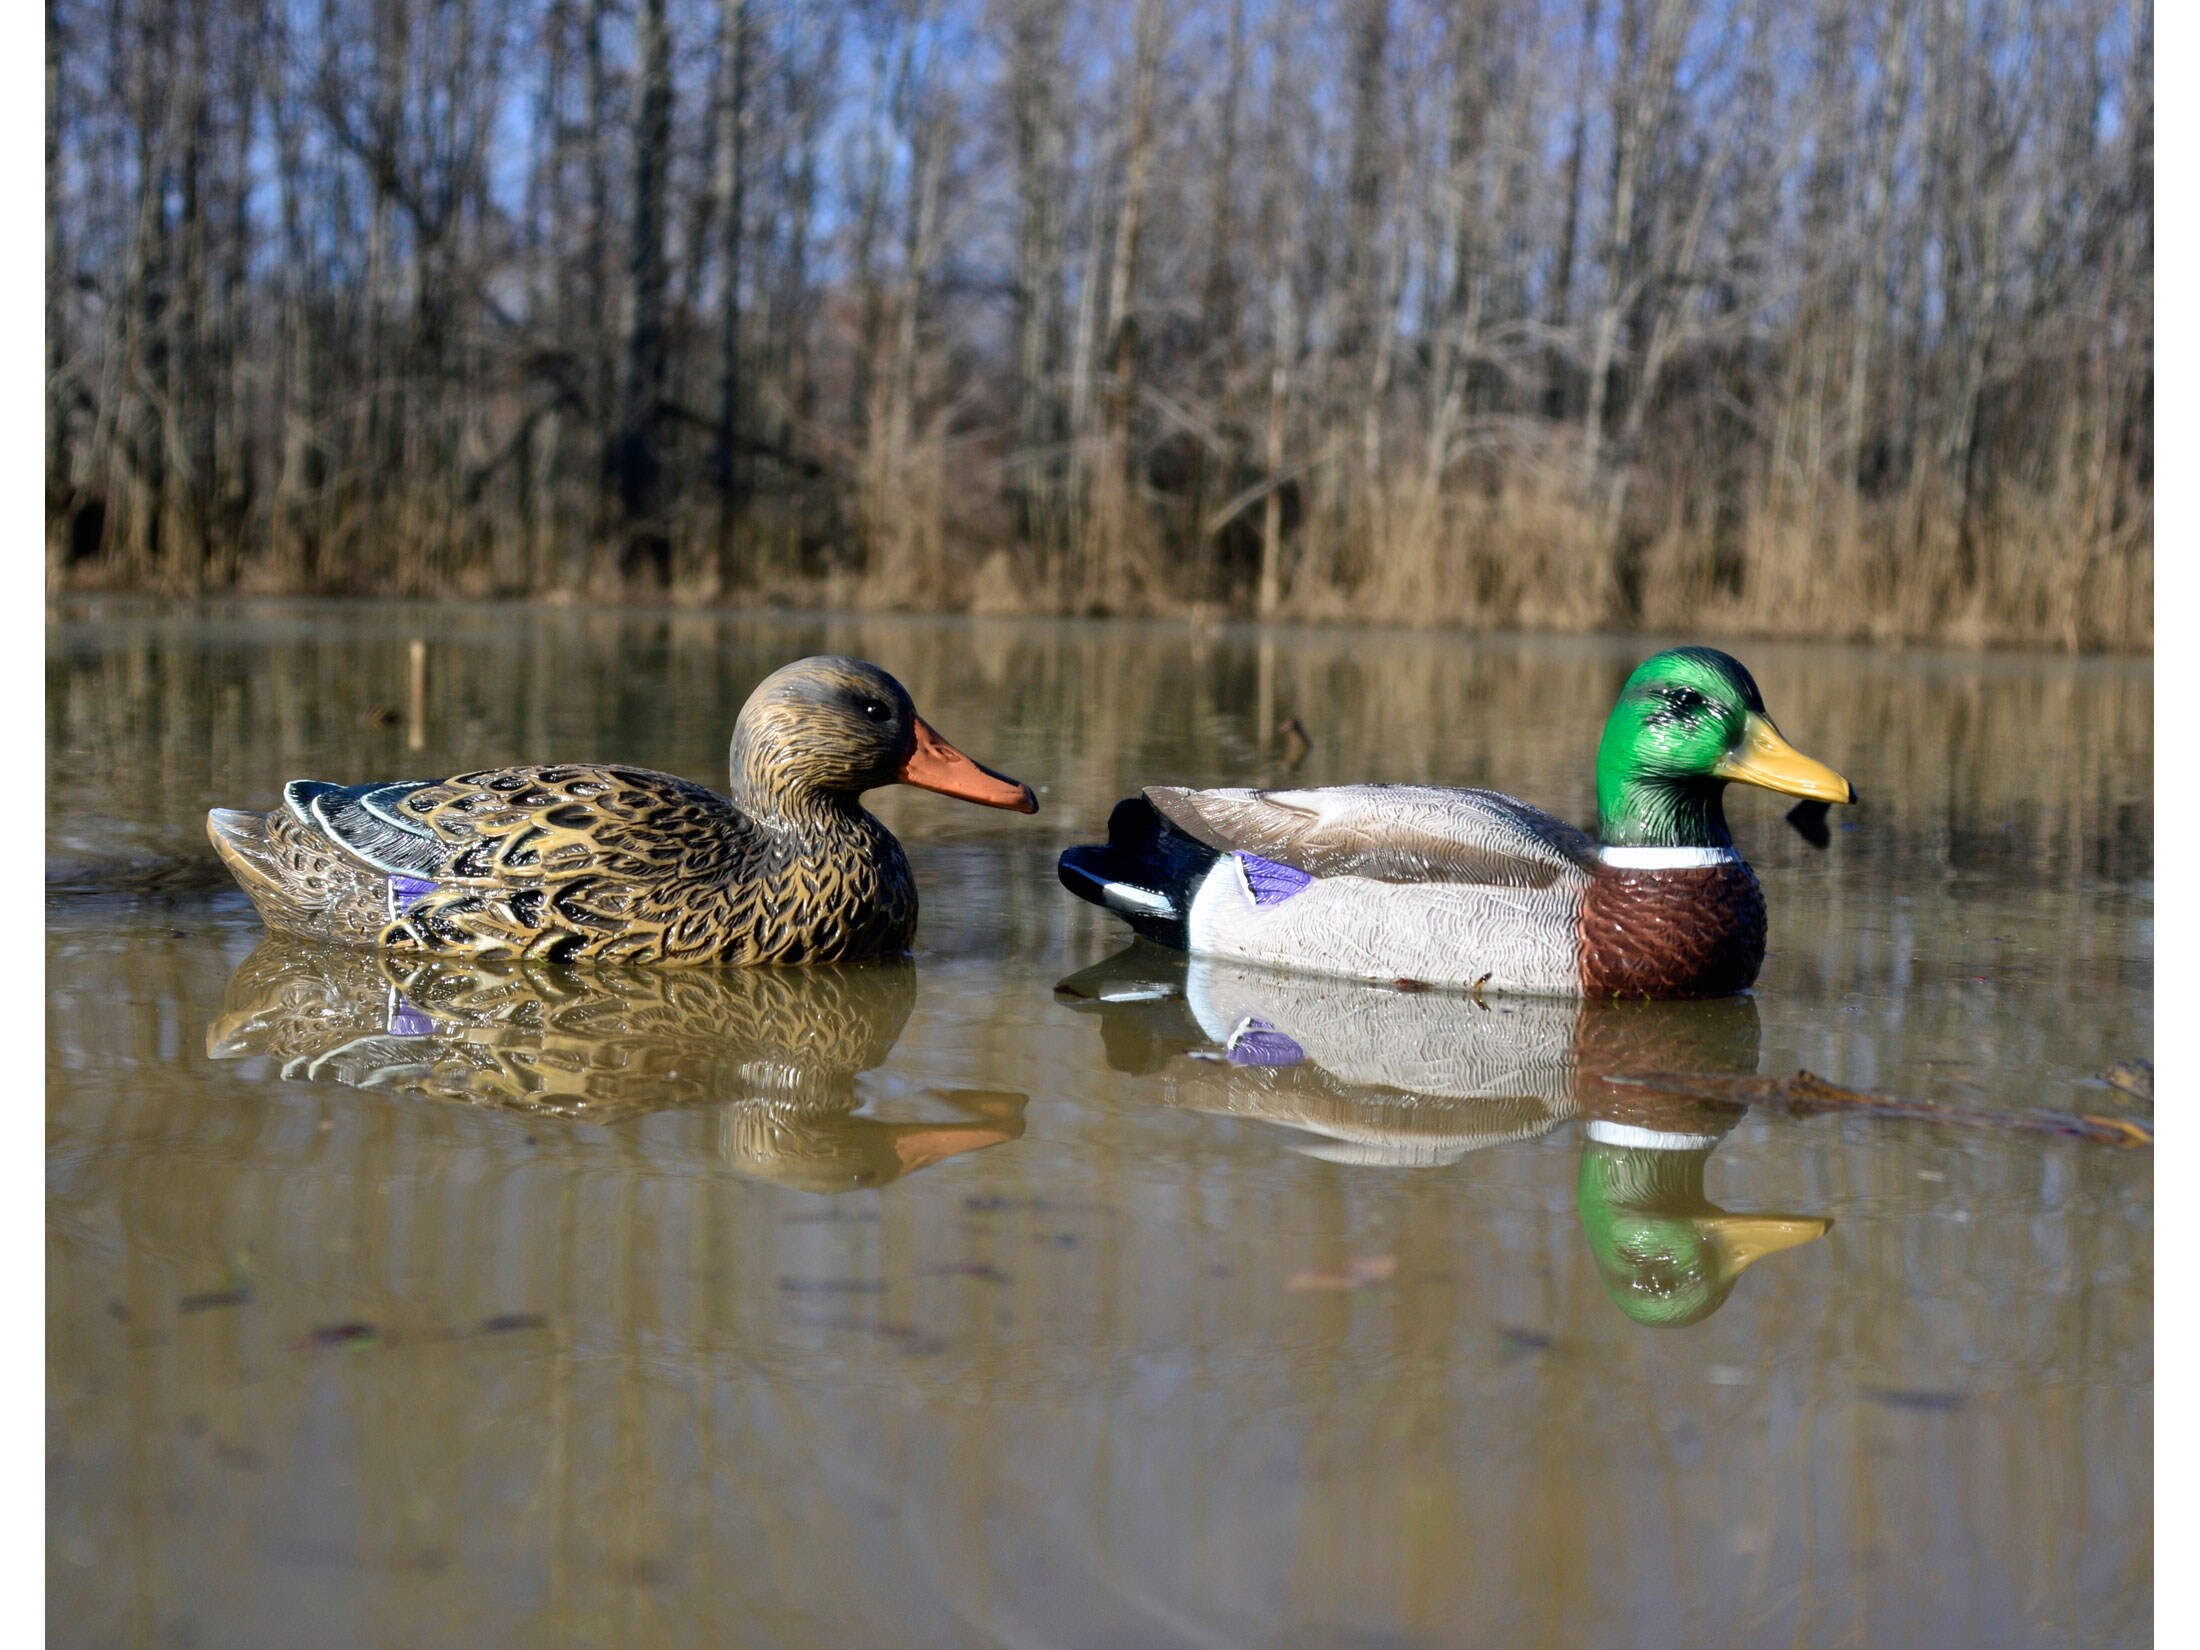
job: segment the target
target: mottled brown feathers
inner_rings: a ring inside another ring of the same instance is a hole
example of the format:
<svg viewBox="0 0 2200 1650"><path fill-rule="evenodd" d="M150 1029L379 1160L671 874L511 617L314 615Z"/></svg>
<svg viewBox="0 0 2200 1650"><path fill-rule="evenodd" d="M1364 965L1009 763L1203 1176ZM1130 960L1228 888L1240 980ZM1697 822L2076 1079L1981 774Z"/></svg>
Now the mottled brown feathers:
<svg viewBox="0 0 2200 1650"><path fill-rule="evenodd" d="M1582 990L1588 996L1710 997L1745 990L1756 978L1766 947L1766 914L1761 889L1747 864L1737 859L1710 867L1646 870L1603 867L1588 881L1580 916L1579 941Z"/></svg>
<svg viewBox="0 0 2200 1650"><path fill-rule="evenodd" d="M278 810L259 821L275 853L252 857L217 829L214 838L271 927L322 937L483 959L693 964L805 963L850 960L905 950L914 934L918 898L904 857L888 831L853 802L813 804L799 820L762 824L707 789L675 776L626 767L563 764L468 773L410 792L398 806L444 845L429 891L401 890L393 913L389 878L355 862L323 834Z"/></svg>
<svg viewBox="0 0 2200 1650"><path fill-rule="evenodd" d="M787 665L759 684L739 715L732 740L730 798L675 776L621 765L561 764L484 770L437 781L344 786L301 780L286 786L285 807L263 815L216 809L208 833L270 927L319 938L485 960L760 964L852 961L905 951L914 935L918 900L906 860L891 834L859 805L862 791L903 781L986 805L1033 811L1030 788L977 765L922 722L899 682L867 662L827 655Z"/></svg>
<svg viewBox="0 0 2200 1650"><path fill-rule="evenodd" d="M231 978L222 1015L207 1031L210 1057L273 1056L300 1076L465 1102L606 1121L682 1104L769 1100L783 1117L814 1108L836 1115L853 1104L852 1077L885 1061L915 1001L915 973L905 962L795 971L594 967L577 972L393 951L313 946L271 935Z"/></svg>

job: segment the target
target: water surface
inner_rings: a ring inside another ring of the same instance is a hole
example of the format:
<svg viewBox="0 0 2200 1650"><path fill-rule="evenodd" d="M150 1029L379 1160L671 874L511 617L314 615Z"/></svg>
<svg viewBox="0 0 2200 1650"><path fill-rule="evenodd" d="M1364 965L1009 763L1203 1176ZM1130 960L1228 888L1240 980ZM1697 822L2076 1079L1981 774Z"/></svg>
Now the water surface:
<svg viewBox="0 0 2200 1650"><path fill-rule="evenodd" d="M1785 733L1861 788L1823 853L1781 825L1779 799L1736 790L1729 815L1768 892L1772 949L1754 997L1704 1006L1487 1003L1206 968L1142 946L1056 885L1051 861L1137 783L1408 781L1493 785L1589 821L1597 729L1645 641L381 605L70 603L48 626L48 1612L55 1643L1251 1646L2141 1644L2151 1633L2151 1158L2019 1129L1751 1111L1604 1082L1614 1072L1788 1073L1972 1108L2146 1114L2103 1075L2152 1051L2152 682L2146 664L1739 644ZM737 977L460 970L268 941L203 842L208 806L270 806L285 778L418 778L505 761L615 758L719 783L733 712L768 668L825 648L885 663L949 739L1042 790L1036 820L896 791L877 804L910 849L925 908L909 962ZM407 643L425 642L427 713L408 715Z"/></svg>

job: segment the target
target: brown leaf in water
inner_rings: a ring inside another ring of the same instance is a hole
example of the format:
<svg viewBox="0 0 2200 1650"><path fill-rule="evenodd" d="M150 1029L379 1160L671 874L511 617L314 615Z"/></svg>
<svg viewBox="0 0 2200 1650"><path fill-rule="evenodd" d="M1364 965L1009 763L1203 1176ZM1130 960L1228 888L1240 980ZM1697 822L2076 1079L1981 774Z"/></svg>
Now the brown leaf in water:
<svg viewBox="0 0 2200 1650"><path fill-rule="evenodd" d="M1294 1292L1335 1291L1352 1291L1390 1280L1396 1274L1397 1262L1393 1255L1354 1257L1338 1270L1308 1269L1295 1274L1287 1281L1285 1287Z"/></svg>

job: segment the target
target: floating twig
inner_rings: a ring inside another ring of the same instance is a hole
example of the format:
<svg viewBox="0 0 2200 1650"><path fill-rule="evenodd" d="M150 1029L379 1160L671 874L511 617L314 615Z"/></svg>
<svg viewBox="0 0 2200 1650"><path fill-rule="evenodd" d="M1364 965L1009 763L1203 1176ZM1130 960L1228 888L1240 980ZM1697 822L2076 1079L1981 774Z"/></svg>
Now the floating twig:
<svg viewBox="0 0 2200 1650"><path fill-rule="evenodd" d="M1606 1076L1607 1082L1659 1092L1799 1112L1846 1110L1948 1124L2007 1128L2076 1138L2125 1147L2152 1147L2152 1125L2133 1119L2046 1111L1954 1106L1843 1088L1802 1069L1787 1077L1673 1073L1652 1073Z"/></svg>

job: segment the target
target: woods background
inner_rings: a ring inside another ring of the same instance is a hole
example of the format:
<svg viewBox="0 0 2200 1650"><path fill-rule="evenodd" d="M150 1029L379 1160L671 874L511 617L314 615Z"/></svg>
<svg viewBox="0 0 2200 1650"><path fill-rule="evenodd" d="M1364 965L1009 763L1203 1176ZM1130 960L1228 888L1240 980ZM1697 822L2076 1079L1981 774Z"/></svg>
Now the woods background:
<svg viewBox="0 0 2200 1650"><path fill-rule="evenodd" d="M47 0L48 587L549 594L1074 612L1222 612L1579 628L1640 625L2146 649L2152 642L2152 5L2141 0L772 0Z"/></svg>

